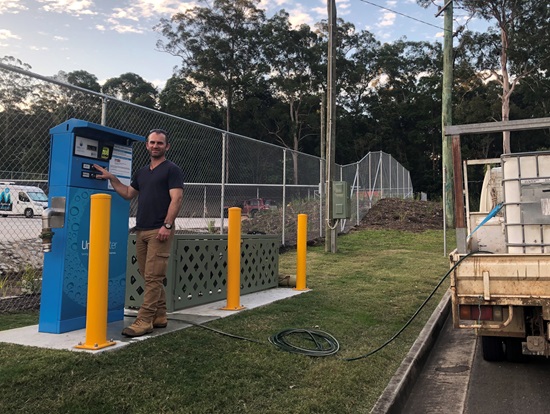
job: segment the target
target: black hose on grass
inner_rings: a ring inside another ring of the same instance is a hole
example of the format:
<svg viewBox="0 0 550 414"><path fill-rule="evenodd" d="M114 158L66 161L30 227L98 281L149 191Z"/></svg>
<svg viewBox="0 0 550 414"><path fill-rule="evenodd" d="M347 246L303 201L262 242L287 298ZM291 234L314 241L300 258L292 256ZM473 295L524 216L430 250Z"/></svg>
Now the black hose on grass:
<svg viewBox="0 0 550 414"><path fill-rule="evenodd" d="M335 354L340 350L340 345L336 338L325 332L317 330L310 330L298 328L290 328L279 332L273 335L269 338L269 342L274 345L285 351L315 357L330 356ZM492 252L480 251L471 252L458 260L440 280L430 294L401 329L382 345L366 354L355 357L348 358L344 358L345 361L354 361L368 357L383 349L397 338L412 322L436 292L441 285L451 272L464 260L470 256L481 253L488 254L492 254ZM266 344L261 341L231 334L194 322L185 320L177 319L183 322L209 330L228 337L260 344ZM288 340L292 336L303 342L308 341L314 344L315 348L305 348L294 343Z"/></svg>
<svg viewBox="0 0 550 414"><path fill-rule="evenodd" d="M478 251L474 252L471 252L466 255L457 261L441 279L430 294L403 327L395 334L388 340L383 344L374 350L366 354L355 357L347 358L343 358L347 361L354 361L365 358L374 354L384 348L396 339L412 322L423 308L433 296L443 282L454 269L464 260L468 257L474 254L485 253L491 253L493 252Z"/></svg>

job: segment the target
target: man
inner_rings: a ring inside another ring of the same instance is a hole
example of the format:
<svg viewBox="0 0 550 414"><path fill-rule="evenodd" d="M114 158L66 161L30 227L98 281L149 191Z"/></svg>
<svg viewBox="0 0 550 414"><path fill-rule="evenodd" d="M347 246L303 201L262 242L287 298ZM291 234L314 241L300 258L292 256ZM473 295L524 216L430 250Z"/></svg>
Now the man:
<svg viewBox="0 0 550 414"><path fill-rule="evenodd" d="M107 170L97 165L93 166L99 173L97 178L108 179L116 192L128 201L139 195L136 222L136 250L139 270L145 281L144 299L133 324L123 330L121 334L130 337L138 337L152 332L154 328L163 328L167 327L166 302L164 282L170 250L175 228L175 221L183 201L183 173L177 165L166 159L166 153L170 147L167 131L155 129L150 131L147 137L146 148L150 155L150 163L136 172L129 186L121 183L119 179Z"/></svg>

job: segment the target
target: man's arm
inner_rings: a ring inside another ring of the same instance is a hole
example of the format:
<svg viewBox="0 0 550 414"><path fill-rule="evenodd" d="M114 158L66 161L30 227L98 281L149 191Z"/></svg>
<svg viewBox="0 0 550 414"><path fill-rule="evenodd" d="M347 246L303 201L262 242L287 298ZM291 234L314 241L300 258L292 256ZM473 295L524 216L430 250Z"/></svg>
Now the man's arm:
<svg viewBox="0 0 550 414"><path fill-rule="evenodd" d="M174 188L169 190L171 200L165 219L165 223L174 224L182 204L183 198L183 188Z"/></svg>
<svg viewBox="0 0 550 414"><path fill-rule="evenodd" d="M174 188L169 190L171 200L164 222L171 224L174 226L172 230L166 229L163 225L159 230L156 238L162 241L167 240L174 229L175 231L175 221L182 203L183 199L183 188Z"/></svg>
<svg viewBox="0 0 550 414"><path fill-rule="evenodd" d="M94 163L94 168L101 173L96 175L97 178L108 179L116 193L125 199L129 200L137 196L139 192L131 186L128 186L124 184L113 174L104 168Z"/></svg>

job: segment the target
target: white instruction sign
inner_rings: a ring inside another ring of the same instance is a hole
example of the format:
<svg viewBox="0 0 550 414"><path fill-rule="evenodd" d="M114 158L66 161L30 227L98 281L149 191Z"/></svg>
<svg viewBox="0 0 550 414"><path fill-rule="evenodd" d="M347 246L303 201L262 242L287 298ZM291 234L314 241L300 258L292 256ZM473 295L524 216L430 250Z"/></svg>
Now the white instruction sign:
<svg viewBox="0 0 550 414"><path fill-rule="evenodd" d="M123 184L128 185L130 184L131 178L132 151L132 147L114 144L112 157L109 163L109 171L117 177ZM109 181L108 188L113 189Z"/></svg>

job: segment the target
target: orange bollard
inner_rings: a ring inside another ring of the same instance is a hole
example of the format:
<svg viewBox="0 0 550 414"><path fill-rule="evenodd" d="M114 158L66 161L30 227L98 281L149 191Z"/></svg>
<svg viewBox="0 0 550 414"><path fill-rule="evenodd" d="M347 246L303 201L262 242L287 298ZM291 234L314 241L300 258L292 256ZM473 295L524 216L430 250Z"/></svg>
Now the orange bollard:
<svg viewBox="0 0 550 414"><path fill-rule="evenodd" d="M297 255L296 278L296 285L295 290L307 290L306 285L306 264L307 242L307 214L298 214L297 233Z"/></svg>
<svg viewBox="0 0 550 414"><path fill-rule="evenodd" d="M236 207L228 208L228 228L227 267L227 303L225 307L221 308L223 310L240 310L245 308L240 305L240 270L241 248L241 208Z"/></svg>
<svg viewBox="0 0 550 414"><path fill-rule="evenodd" d="M98 350L115 344L115 342L106 340L107 329L108 295L109 254L110 240L110 221L111 195L105 194L95 194L91 196L90 229L88 270L88 286L86 320L86 342L77 344L75 348L90 350Z"/></svg>

